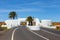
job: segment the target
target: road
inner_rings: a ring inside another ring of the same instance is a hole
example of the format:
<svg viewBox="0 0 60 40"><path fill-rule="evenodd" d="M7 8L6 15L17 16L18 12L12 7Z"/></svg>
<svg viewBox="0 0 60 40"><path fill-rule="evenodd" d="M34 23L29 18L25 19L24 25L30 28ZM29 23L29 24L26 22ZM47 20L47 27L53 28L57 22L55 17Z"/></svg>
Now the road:
<svg viewBox="0 0 60 40"><path fill-rule="evenodd" d="M0 35L0 40L11 40L12 33L15 28L10 28L12 29L8 30L5 32L1 34Z"/></svg>
<svg viewBox="0 0 60 40"><path fill-rule="evenodd" d="M43 38L37 35L36 35L28 30L27 29L26 27L17 27L17 29L15 28L10 29L10 30L4 33L0 36L0 40L47 40Z"/></svg>
<svg viewBox="0 0 60 40"><path fill-rule="evenodd" d="M14 36L14 40L46 40L34 34L28 30L27 31L26 27L22 27L18 28L15 32Z"/></svg>
<svg viewBox="0 0 60 40"><path fill-rule="evenodd" d="M2 34L0 34L0 40L60 40L60 35L57 33L49 31L50 30L52 29L41 28L41 30L37 31L32 31L23 26L23 28L21 25L20 27L16 27L9 30ZM55 30L54 29L54 31L55 31Z"/></svg>
<svg viewBox="0 0 60 40"><path fill-rule="evenodd" d="M36 32L38 34L39 34L51 40L60 40L60 33L59 35L60 31L60 30L58 30L46 28L40 27L42 28L38 31L33 31Z"/></svg>
<svg viewBox="0 0 60 40"><path fill-rule="evenodd" d="M60 30L53 29L45 28L41 27L41 29L46 30L53 33L58 34L60 35Z"/></svg>

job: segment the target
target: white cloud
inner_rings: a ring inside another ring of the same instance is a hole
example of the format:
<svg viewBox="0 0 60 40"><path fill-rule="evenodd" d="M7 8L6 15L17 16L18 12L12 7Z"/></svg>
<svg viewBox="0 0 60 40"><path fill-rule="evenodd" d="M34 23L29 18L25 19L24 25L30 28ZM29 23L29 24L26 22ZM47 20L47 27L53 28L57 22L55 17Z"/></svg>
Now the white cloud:
<svg viewBox="0 0 60 40"><path fill-rule="evenodd" d="M55 7L60 8L60 1L54 0L53 1L47 2L38 1L26 4L27 5L34 5L38 7Z"/></svg>
<svg viewBox="0 0 60 40"><path fill-rule="evenodd" d="M33 9L35 8L31 9L30 8L26 9L22 9L10 10L1 9L3 10L0 9L0 12L8 12L12 11L21 12L31 12L32 10L32 12L36 11L34 12L39 11L45 11L42 9Z"/></svg>

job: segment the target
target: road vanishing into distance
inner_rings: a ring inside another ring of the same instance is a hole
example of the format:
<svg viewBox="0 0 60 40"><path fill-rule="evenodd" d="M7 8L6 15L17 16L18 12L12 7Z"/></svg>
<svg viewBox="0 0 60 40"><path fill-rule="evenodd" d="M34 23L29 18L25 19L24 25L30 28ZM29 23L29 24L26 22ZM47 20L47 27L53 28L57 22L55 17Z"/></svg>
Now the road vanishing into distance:
<svg viewBox="0 0 60 40"><path fill-rule="evenodd" d="M9 30L1 34L0 35L0 40L60 40L60 31L58 30L45 28L41 27L41 29L37 31L32 31L28 29L24 26L19 26L21 27L16 27L12 28Z"/></svg>

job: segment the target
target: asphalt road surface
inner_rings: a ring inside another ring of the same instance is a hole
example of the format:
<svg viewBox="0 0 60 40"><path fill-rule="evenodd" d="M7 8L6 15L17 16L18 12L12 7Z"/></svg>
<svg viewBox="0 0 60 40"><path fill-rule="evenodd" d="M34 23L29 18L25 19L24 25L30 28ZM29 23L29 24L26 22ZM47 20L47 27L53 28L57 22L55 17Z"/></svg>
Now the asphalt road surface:
<svg viewBox="0 0 60 40"><path fill-rule="evenodd" d="M56 34L59 34L60 36L60 30L52 29L41 27L41 29L46 30L50 32L52 32Z"/></svg>
<svg viewBox="0 0 60 40"><path fill-rule="evenodd" d="M33 33L26 29L28 28L24 27L16 27L18 28L13 28L8 31L4 32L6 33L1 34L0 39L1 40L47 40Z"/></svg>
<svg viewBox="0 0 60 40"><path fill-rule="evenodd" d="M60 36L59 33L57 33L50 31L51 29L41 28L41 30L37 31L32 31L23 26L19 26L21 27L16 27L11 29L7 31L2 34L0 34L0 40L60 40ZM54 32L55 30L52 29ZM57 30L56 32L58 32Z"/></svg>
<svg viewBox="0 0 60 40"><path fill-rule="evenodd" d="M0 35L0 40L11 40L12 33L15 28L10 28L12 29L8 30L5 32L1 34Z"/></svg>
<svg viewBox="0 0 60 40"><path fill-rule="evenodd" d="M50 40L60 40L60 30L58 30L46 28L41 27L41 30L37 31L33 31L36 32L38 34L39 34L49 39Z"/></svg>
<svg viewBox="0 0 60 40"><path fill-rule="evenodd" d="M34 34L28 30L27 31L26 27L20 27L15 31L14 38L13 40L46 40Z"/></svg>

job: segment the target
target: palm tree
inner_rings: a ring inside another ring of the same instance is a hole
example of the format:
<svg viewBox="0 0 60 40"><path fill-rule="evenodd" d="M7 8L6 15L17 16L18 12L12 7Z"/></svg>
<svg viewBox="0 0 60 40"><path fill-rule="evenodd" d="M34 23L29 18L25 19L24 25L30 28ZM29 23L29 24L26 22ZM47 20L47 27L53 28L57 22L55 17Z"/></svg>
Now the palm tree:
<svg viewBox="0 0 60 40"><path fill-rule="evenodd" d="M9 18L11 19L15 19L17 16L16 12L13 11L9 13Z"/></svg>
<svg viewBox="0 0 60 40"><path fill-rule="evenodd" d="M33 24L32 25L33 19L31 16L28 16L26 20L30 23L28 25L32 26Z"/></svg>

